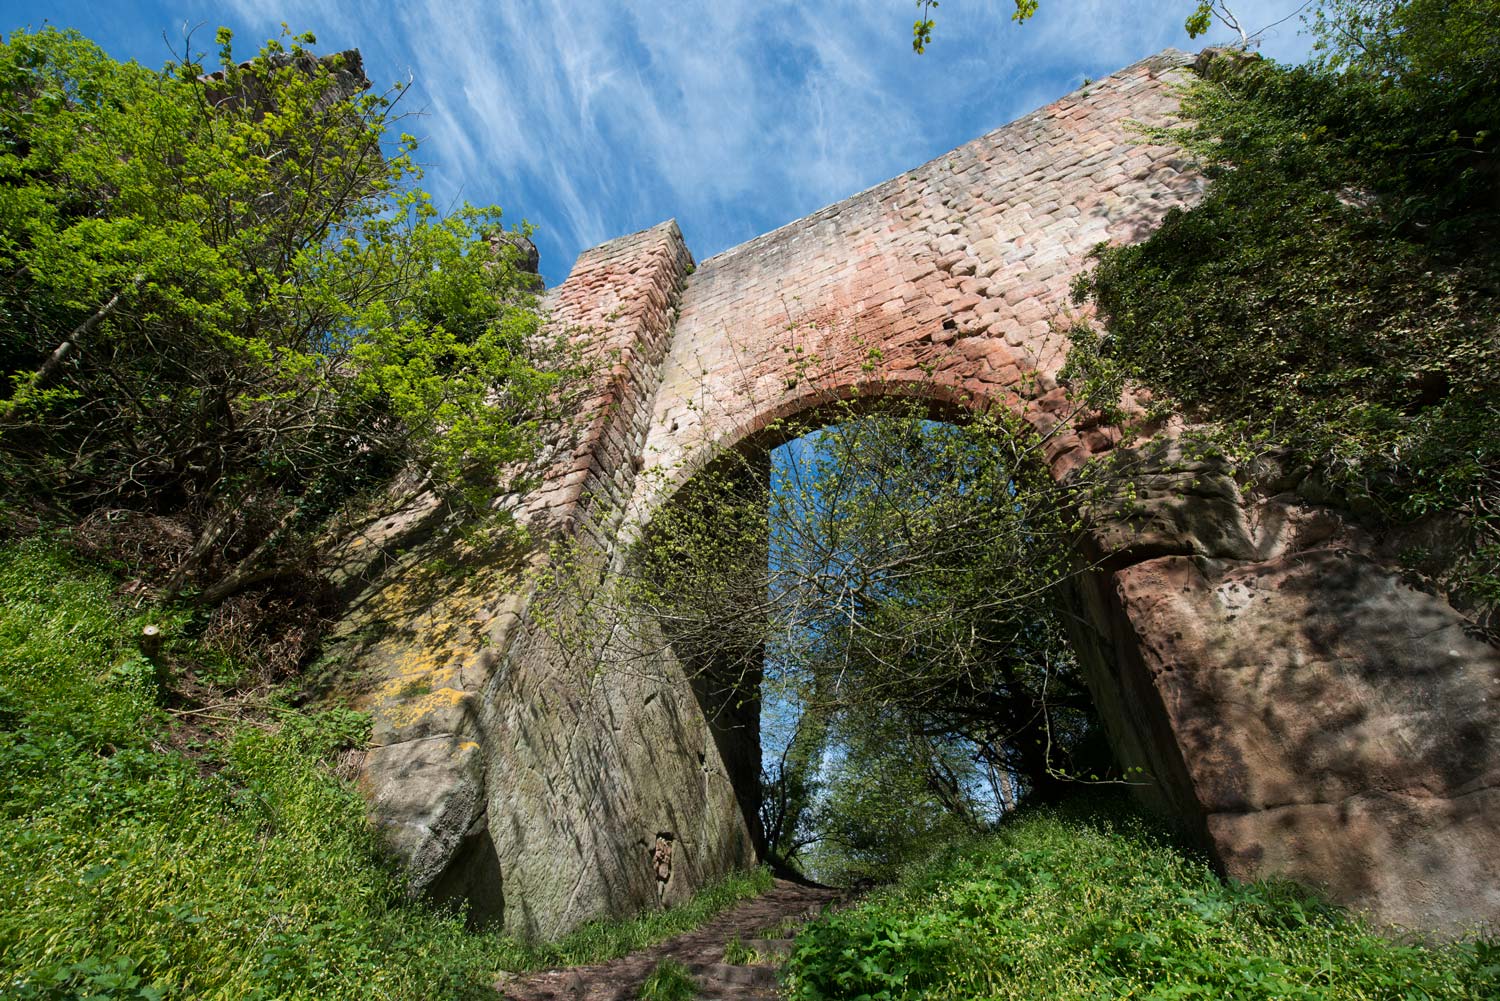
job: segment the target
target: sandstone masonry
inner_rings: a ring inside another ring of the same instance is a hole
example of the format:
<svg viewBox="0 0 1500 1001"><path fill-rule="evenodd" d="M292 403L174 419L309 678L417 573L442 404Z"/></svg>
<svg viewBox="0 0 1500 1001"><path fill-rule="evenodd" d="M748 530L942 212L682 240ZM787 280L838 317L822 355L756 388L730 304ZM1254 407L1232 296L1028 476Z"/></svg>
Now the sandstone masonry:
<svg viewBox="0 0 1500 1001"><path fill-rule="evenodd" d="M1096 243L1136 241L1203 189L1180 150L1143 144L1130 122L1169 123L1188 56L1169 51L1116 73L913 171L694 266L673 222L590 249L548 299L553 327L586 338L606 369L534 492L508 501L539 539L572 539L603 568L670 494L715 455L756 442L776 420L852 396L917 396L951 411L1005 406L1034 427L1059 478L1118 448L1119 432L1076 414L1057 378L1066 350L1069 284ZM1500 652L1465 632L1465 620L1440 599L1408 587L1336 513L1308 505L1270 474L1248 483L1245 472L1183 451L1180 427L1165 427L1134 456L1136 502L1095 511L1075 638L1117 755L1154 777L1144 796L1197 834L1231 876L1280 873L1311 882L1385 920L1447 933L1500 912ZM729 701L694 684L667 644L648 664L621 654L605 630L580 645L561 644L547 622L580 617L588 595L544 602L529 582L549 558L542 548L500 553L465 549L432 498L417 491L349 539L344 657L372 683L376 736L363 773L375 816L409 864L413 889L468 899L474 912L522 933L554 934L592 917L656 904L754 857L755 693ZM658 880L660 844L671 844L670 880Z"/></svg>

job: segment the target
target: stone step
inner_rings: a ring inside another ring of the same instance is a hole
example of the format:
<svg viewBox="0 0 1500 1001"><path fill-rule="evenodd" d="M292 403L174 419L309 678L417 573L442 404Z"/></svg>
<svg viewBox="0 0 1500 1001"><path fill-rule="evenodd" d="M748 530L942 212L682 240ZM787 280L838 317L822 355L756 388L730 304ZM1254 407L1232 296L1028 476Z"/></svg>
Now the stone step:
<svg viewBox="0 0 1500 1001"><path fill-rule="evenodd" d="M734 965L723 963L700 963L690 965L689 969L706 989L716 982L721 984L757 988L774 989L778 983L778 972L775 967L759 965Z"/></svg>

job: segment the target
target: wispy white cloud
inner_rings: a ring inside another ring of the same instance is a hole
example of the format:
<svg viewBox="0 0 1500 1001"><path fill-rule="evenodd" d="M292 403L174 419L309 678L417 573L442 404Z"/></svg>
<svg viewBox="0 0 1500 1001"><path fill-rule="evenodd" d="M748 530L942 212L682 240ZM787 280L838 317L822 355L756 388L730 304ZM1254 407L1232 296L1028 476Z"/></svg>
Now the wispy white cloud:
<svg viewBox="0 0 1500 1001"><path fill-rule="evenodd" d="M656 0L416 0L384 11L354 0L288 0L271 14L262 0L230 0L228 9L244 36L266 37L280 20L317 31L321 47L361 47L369 74L378 84L413 77L407 108L426 112L406 129L424 137L430 184L440 198L503 203L510 218L536 222L548 275L560 280L579 249L675 215L701 258L917 165L1105 73L1171 45L1194 47L1180 29L1192 0L1044 0L1038 17L1023 27L1009 22L1010 0L944 0L935 43L924 57L911 53L908 31L915 9L909 0L690 0L671 6ZM143 4L138 16L155 32L185 19L223 17L203 0L172 0L173 7ZM1233 5L1252 28L1267 24L1295 9L1301 0L1240 0ZM1306 50L1292 23L1277 29L1266 49L1279 58L1296 58Z"/></svg>

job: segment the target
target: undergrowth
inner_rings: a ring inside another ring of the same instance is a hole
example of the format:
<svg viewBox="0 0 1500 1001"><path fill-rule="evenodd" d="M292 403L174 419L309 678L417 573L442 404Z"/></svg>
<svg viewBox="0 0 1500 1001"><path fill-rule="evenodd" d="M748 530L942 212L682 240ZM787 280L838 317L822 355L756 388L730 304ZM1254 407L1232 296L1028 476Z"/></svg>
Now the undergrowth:
<svg viewBox="0 0 1500 1001"><path fill-rule="evenodd" d="M640 1001L689 1001L698 996L698 987L689 970L683 964L671 959L664 959L656 966L643 983L639 992Z"/></svg>
<svg viewBox="0 0 1500 1001"><path fill-rule="evenodd" d="M396 867L384 855L356 790L329 767L340 753L363 739L365 721L348 710L301 712L284 697L268 701L274 712L199 734L188 754L165 710L156 669L136 652L133 641L143 622L172 620L165 610L122 606L107 573L34 539L0 549L0 996L25 1001L44 999L492 998L496 972L605 959L676 934L770 883L766 872L735 875L680 908L625 922L588 926L554 945L527 945L501 935L466 930L462 918L406 899Z"/></svg>
<svg viewBox="0 0 1500 1001"><path fill-rule="evenodd" d="M1477 939L1444 948L1402 944L1383 938L1351 914L1287 883L1228 884L1127 811L1089 812L1077 807L1031 810L986 839L944 849L897 884L856 906L809 925L799 935L788 968L794 1001L847 998L887 1001L909 998L1080 999L1084 998L1385 999L1477 999L1500 997L1500 946Z"/></svg>
<svg viewBox="0 0 1500 1001"><path fill-rule="evenodd" d="M754 949L736 937L725 943L724 957L723 962L729 965L751 965L757 962L759 956Z"/></svg>

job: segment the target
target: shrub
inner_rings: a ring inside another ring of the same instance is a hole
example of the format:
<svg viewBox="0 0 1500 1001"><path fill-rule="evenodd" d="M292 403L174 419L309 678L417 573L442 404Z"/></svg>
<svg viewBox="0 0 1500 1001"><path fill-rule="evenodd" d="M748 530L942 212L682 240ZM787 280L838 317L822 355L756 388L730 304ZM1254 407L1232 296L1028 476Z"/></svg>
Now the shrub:
<svg viewBox="0 0 1500 1001"><path fill-rule="evenodd" d="M790 961L791 997L800 1001L839 998L1090 998L1101 997L1283 999L1395 998L1464 999L1498 996L1500 971L1494 944L1478 940L1440 949L1395 943L1376 935L1365 923L1308 892L1286 883L1225 884L1201 861L1184 852L1138 817L1120 808L1091 813L1074 807L1027 811L990 837L948 846L891 888L802 930Z"/></svg>

